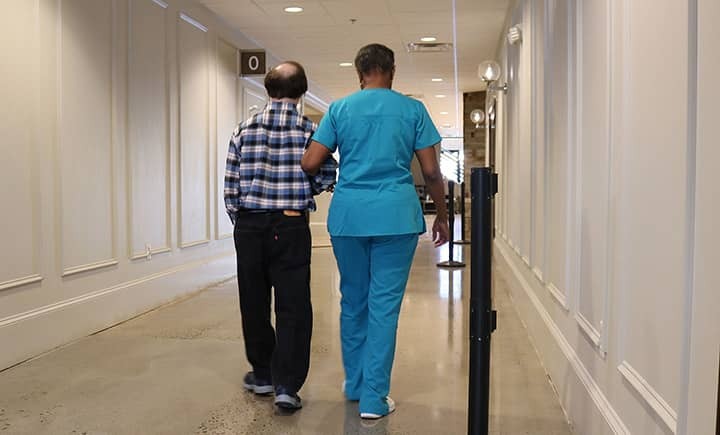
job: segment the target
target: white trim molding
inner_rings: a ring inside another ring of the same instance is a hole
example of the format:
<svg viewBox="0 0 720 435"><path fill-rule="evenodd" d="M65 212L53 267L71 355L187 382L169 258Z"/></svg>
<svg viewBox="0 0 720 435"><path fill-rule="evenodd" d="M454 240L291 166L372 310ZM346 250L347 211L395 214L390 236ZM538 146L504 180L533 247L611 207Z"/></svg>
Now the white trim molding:
<svg viewBox="0 0 720 435"><path fill-rule="evenodd" d="M549 283L545 286L549 292L553 297L558 304L567 312L569 311L569 306L566 295L557 287L553 283Z"/></svg>
<svg viewBox="0 0 720 435"><path fill-rule="evenodd" d="M211 239L205 239L203 240L199 240L186 243L182 243L178 246L182 249L190 248L210 243Z"/></svg>
<svg viewBox="0 0 720 435"><path fill-rule="evenodd" d="M326 113L329 108L329 104L314 94L308 91L305 95L305 100L309 103L315 108Z"/></svg>
<svg viewBox="0 0 720 435"><path fill-rule="evenodd" d="M14 288L28 285L40 282L43 280L43 276L35 274L37 275L32 275L28 276L3 282L0 283L0 291L6 290Z"/></svg>
<svg viewBox="0 0 720 435"><path fill-rule="evenodd" d="M61 276L66 277L78 274L92 271L104 268L115 266L118 264L118 260L114 259L106 260L78 266L71 267L64 269Z"/></svg>
<svg viewBox="0 0 720 435"><path fill-rule="evenodd" d="M172 252L172 248L165 247L163 248L159 248L147 251L143 253L137 253L130 257L130 260L135 260L146 259L148 260L154 255Z"/></svg>
<svg viewBox="0 0 720 435"><path fill-rule="evenodd" d="M679 405L682 417L679 425L684 433L688 433L688 421L690 409L693 405L690 396L690 385L693 347L706 345L702 342L693 344L693 329L695 293L700 291L696 287L696 275L699 269L696 265L696 253L696 248L698 233L704 234L696 230L696 219L702 219L705 214L702 209L698 209L698 179L702 181L702 171L698 174L698 135L702 130L698 115L700 101L698 96L706 87L699 89L699 71L706 68L699 66L699 59L705 60L705 57L699 58L699 33L701 29L698 24L698 0L689 0L688 5L688 54L687 59L688 77L687 84L686 181L685 214L686 218L685 233L684 298L684 311L682 375L681 381L683 386ZM677 433L678 425L676 414L674 433ZM720 14L713 14L715 18ZM720 431L717 426L715 431ZM716 420L720 421L719 415Z"/></svg>
<svg viewBox="0 0 720 435"><path fill-rule="evenodd" d="M312 238L312 248L321 248L332 247L331 241L331 237L327 230L327 226L325 222L309 222Z"/></svg>
<svg viewBox="0 0 720 435"><path fill-rule="evenodd" d="M662 421L673 434L677 434L677 413L662 397L627 361L623 361L617 368L623 377L633 388Z"/></svg>
<svg viewBox="0 0 720 435"><path fill-rule="evenodd" d="M532 285L528 282L513 260L508 245L496 238L494 244L499 256L504 262L529 300L532 306L537 313L562 352L598 410L614 435L631 435L631 433L609 401L598 384L597 384L572 346L567 340L533 289Z"/></svg>
<svg viewBox="0 0 720 435"><path fill-rule="evenodd" d="M541 269L537 266L532 268L532 271L535 276L539 281L540 283L544 283L543 273Z"/></svg>
<svg viewBox="0 0 720 435"><path fill-rule="evenodd" d="M251 77L242 76L244 77L240 77L243 82L247 84L250 84L258 90L264 90L264 86L261 82ZM258 97L261 98L266 98L264 97Z"/></svg>
<svg viewBox="0 0 720 435"><path fill-rule="evenodd" d="M107 328L172 301L232 278L235 273L233 252L229 252L193 262L183 264L142 277L100 289L75 297L42 306L0 319L0 366L1 370L27 360L50 350ZM19 341L20 336L28 338Z"/></svg>
<svg viewBox="0 0 720 435"><path fill-rule="evenodd" d="M25 312L1 319L0 320L0 328L16 323L20 322L79 303L84 302L112 293L135 286L153 281L160 278L184 271L191 270L195 268L227 257L231 257L232 253L219 256L177 266L151 275L83 295L41 307Z"/></svg>
<svg viewBox="0 0 720 435"><path fill-rule="evenodd" d="M594 345L596 349L601 349L602 339L601 334L583 314L578 311L575 315L575 319L580 329ZM602 352L603 357L606 352Z"/></svg>
<svg viewBox="0 0 720 435"><path fill-rule="evenodd" d="M195 19L186 14L181 12L179 15L180 19L181 19L189 24L206 33L208 32L208 28L201 23Z"/></svg>

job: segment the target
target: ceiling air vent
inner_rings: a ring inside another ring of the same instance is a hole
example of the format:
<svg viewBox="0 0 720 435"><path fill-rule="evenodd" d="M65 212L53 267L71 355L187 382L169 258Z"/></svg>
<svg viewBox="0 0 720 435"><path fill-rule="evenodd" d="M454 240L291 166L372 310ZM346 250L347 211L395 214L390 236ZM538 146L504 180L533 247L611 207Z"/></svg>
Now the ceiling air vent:
<svg viewBox="0 0 720 435"><path fill-rule="evenodd" d="M448 52L452 47L452 43L430 42L412 42L407 44L407 52L412 53L419 52L417 53L434 52Z"/></svg>

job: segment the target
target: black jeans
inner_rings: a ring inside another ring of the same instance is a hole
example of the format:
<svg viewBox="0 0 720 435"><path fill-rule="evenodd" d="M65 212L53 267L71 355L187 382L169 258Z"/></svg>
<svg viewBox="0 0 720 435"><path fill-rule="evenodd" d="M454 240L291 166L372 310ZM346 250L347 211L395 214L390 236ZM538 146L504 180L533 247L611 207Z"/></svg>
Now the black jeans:
<svg viewBox="0 0 720 435"><path fill-rule="evenodd" d="M288 217L282 213L241 213L237 216L234 232L234 238L237 256L237 269L242 325L247 357L257 377L271 380L276 387L281 386L293 391L299 391L306 379L309 368L310 346L313 318L310 294L311 235L306 215ZM271 288L274 288L276 327L274 331L271 321Z"/></svg>

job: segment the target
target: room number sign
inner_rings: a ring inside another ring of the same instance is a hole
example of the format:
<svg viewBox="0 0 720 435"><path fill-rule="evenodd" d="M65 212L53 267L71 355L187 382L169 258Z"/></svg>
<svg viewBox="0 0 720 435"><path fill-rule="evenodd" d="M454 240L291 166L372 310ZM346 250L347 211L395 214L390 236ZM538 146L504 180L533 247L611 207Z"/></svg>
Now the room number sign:
<svg viewBox="0 0 720 435"><path fill-rule="evenodd" d="M264 75L266 72L266 54L264 50L242 50L240 53L240 76L253 75Z"/></svg>

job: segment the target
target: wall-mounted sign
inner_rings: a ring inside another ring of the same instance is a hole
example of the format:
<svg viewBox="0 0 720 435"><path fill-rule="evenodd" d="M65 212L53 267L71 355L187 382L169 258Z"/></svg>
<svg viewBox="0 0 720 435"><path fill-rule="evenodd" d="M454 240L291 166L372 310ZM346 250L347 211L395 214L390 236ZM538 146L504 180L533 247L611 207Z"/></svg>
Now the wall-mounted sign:
<svg viewBox="0 0 720 435"><path fill-rule="evenodd" d="M266 72L266 55L265 50L240 50L240 76L255 75L264 75Z"/></svg>

